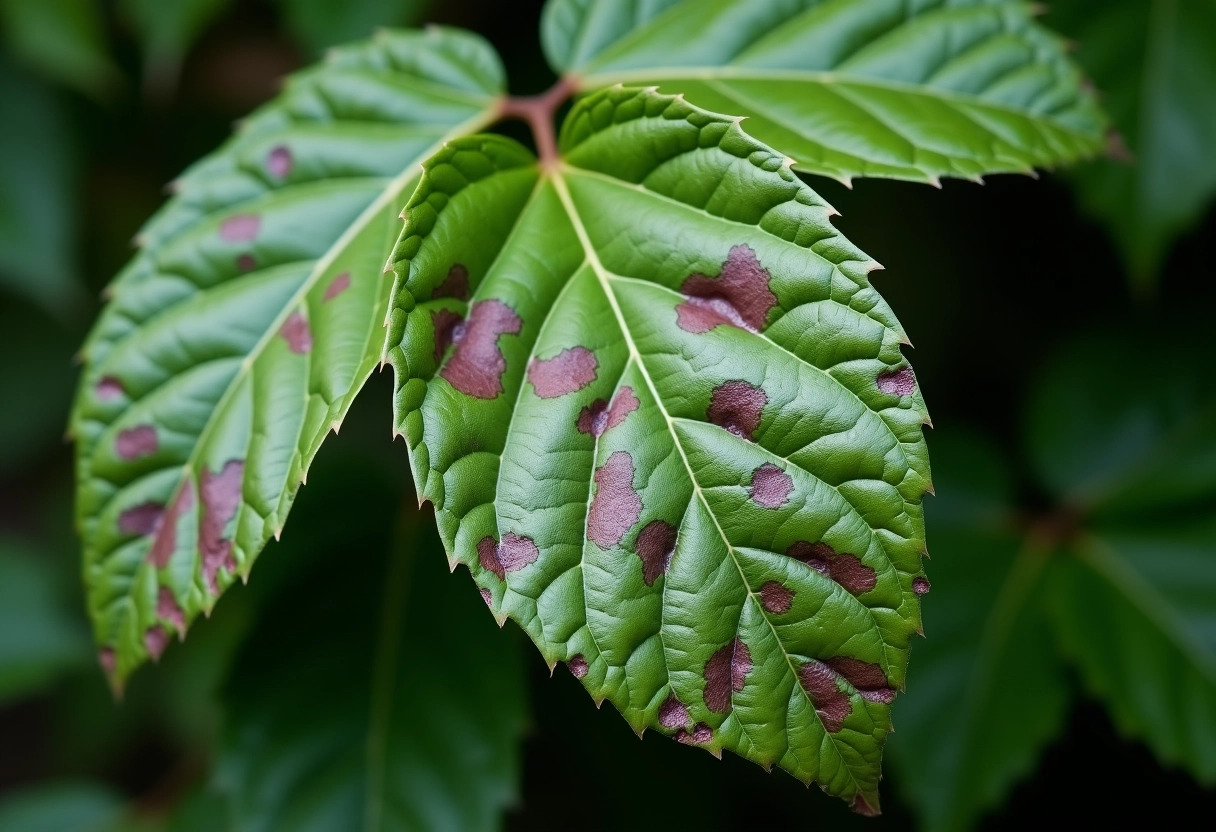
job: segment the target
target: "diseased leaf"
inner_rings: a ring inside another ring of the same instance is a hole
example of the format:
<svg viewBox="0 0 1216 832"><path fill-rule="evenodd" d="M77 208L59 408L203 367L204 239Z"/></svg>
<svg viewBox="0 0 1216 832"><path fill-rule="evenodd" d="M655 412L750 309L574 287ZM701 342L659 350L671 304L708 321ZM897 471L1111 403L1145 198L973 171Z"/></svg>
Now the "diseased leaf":
<svg viewBox="0 0 1216 832"><path fill-rule="evenodd" d="M856 176L877 176L936 183L943 175L976 179L988 173L1021 172L1068 163L1095 153L1103 143L1103 119L1059 39L1033 21L1031 5L1007 0L798 0L658 0L628 4L613 0L550 0L544 19L544 43L552 66L586 90L615 83L660 85L661 91L683 94L700 106L745 117L748 133L795 158L797 169L847 181Z"/></svg>
<svg viewBox="0 0 1216 832"><path fill-rule="evenodd" d="M938 496L927 506L927 524L932 542L933 602L925 612L926 642L917 644L910 670L910 687L897 708L897 731L891 740L891 755L907 799L916 809L927 830L971 830L983 812L996 807L1013 784L1031 771L1042 749L1062 728L1070 696L1056 651L1044 596L1059 568L1049 544L1023 538L1013 524L1014 507L1006 463L985 441L957 438L934 444L934 465Z"/></svg>
<svg viewBox="0 0 1216 832"><path fill-rule="evenodd" d="M391 261L396 274L387 350L398 374L397 425L408 441L418 494L431 501L451 560L468 565L495 615L519 621L551 665L563 660L597 700L611 700L638 732L648 727L717 753L726 748L766 766L777 764L870 812L878 809L879 764L893 697L904 683L908 646L921 621L915 583L925 542L920 501L929 484L923 400L900 348L907 338L866 277L876 264L832 229L830 208L793 174L785 159L746 135L737 122L653 91L616 87L579 101L561 131L562 160L540 164L513 140L486 135L453 141L432 159L406 211L406 228Z"/></svg>
<svg viewBox="0 0 1216 832"><path fill-rule="evenodd" d="M1138 289L1151 289L1171 244L1207 209L1216 193L1216 109L1212 103L1212 90L1216 85L1216 12L1215 0L1058 0L1050 4L1050 22L1078 41L1077 61L1092 75L1118 134L1110 148L1114 161L1099 162L1078 170L1074 177L1083 207L1109 225L1113 240L1123 253Z"/></svg>
<svg viewBox="0 0 1216 832"><path fill-rule="evenodd" d="M397 32L335 52L325 65L292 78L281 97L252 116L228 144L190 169L175 184L176 196L142 229L140 252L111 287L113 297L84 348L85 369L71 428L77 440L78 518L85 540L85 575L102 663L118 683L149 655L154 657L238 576L246 576L264 543L281 529L292 499L325 435L340 424L351 401L377 362L389 281L380 273L400 226L398 215L420 172L417 164L449 138L492 119L503 78L496 58L484 41L451 30L435 29L425 33Z"/></svg>

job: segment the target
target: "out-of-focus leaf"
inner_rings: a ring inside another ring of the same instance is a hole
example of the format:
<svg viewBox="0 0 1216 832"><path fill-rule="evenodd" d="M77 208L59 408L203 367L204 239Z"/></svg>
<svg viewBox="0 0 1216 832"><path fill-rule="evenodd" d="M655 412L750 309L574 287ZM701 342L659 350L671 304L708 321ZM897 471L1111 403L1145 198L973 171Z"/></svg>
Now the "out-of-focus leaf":
<svg viewBox="0 0 1216 832"><path fill-rule="evenodd" d="M78 668L91 661L87 632L80 626L84 623L71 616L60 589L62 584L49 558L11 540L0 540L0 703L37 691L69 669Z"/></svg>
<svg viewBox="0 0 1216 832"><path fill-rule="evenodd" d="M184 54L202 31L231 4L234 0L122 0L121 5L124 12L134 25L143 44L148 65L145 70L155 84L161 76L169 80L176 77L177 69Z"/></svg>
<svg viewBox="0 0 1216 832"><path fill-rule="evenodd" d="M934 183L947 176L976 179L988 173L1021 172L1068 163L1093 154L1101 147L1104 120L1057 36L1034 22L1031 4L1004 0L930 0L913 3L894 0L837 0L807 3L784 0L645 0L550 0L543 19L543 41L552 66L584 90L616 83L652 84L717 112L746 117L748 133L795 159L798 169L847 181L853 177L874 176Z"/></svg>
<svg viewBox="0 0 1216 832"><path fill-rule="evenodd" d="M419 23L430 0L309 0L279 0L287 25L301 43L310 51L319 52L331 46L367 36L382 27L413 25Z"/></svg>
<svg viewBox="0 0 1216 832"><path fill-rule="evenodd" d="M53 79L94 95L104 92L118 81L118 75L109 57L101 17L101 4L93 0L0 0L0 19L6 40L13 53L27 64ZM9 101L4 98L5 122L9 117Z"/></svg>
<svg viewBox="0 0 1216 832"><path fill-rule="evenodd" d="M17 791L0 798L0 829L9 832L119 832L124 812L123 804L119 796L101 786L85 783L54 783Z"/></svg>
<svg viewBox="0 0 1216 832"><path fill-rule="evenodd" d="M1013 503L1005 462L986 442L962 438L933 442L936 497L926 507L928 534L932 544L933 596L924 613L926 640L915 646L909 672L910 684L895 710L896 731L890 741L891 753L908 801L916 808L929 831L969 829L983 811L994 807L1015 781L1029 772L1042 748L1061 728L1068 703L1068 691L1053 649L1043 592L1054 572L1049 551L1023 539L1012 525Z"/></svg>
<svg viewBox="0 0 1216 832"><path fill-rule="evenodd" d="M59 95L43 83L25 74L0 55L0 168L0 288L33 299L61 318L81 300L76 267L76 186L74 148L70 138L71 126Z"/></svg>
<svg viewBox="0 0 1216 832"><path fill-rule="evenodd" d="M1216 193L1216 110L1212 92L1216 87L1216 0L1052 0L1049 21L1078 42L1077 60L1091 75L1130 155L1115 140L1111 153L1124 161L1096 163L1076 171L1075 180L1082 205L1108 225L1115 243L1123 252L1133 277L1141 289L1151 289L1170 244L1198 218Z"/></svg>

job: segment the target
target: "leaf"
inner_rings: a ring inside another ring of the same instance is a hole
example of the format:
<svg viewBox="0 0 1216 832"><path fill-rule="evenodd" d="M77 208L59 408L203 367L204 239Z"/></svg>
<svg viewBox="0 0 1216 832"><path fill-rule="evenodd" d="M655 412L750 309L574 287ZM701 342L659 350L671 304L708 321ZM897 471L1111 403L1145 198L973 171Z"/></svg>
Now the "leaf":
<svg viewBox="0 0 1216 832"><path fill-rule="evenodd" d="M412 509L398 523L384 498L394 496L364 472L364 479L347 485L360 499L339 499L351 526L341 543L316 545L316 538L293 526L291 541L275 553L274 566L289 571L243 648L225 699L230 717L210 791L221 798L228 828L245 832L347 829L385 830L498 829L502 813L515 796L520 773L519 746L526 720L525 683L517 649L503 642L479 598L447 575L431 519ZM305 510L333 526L329 513L339 478L327 478L330 494L310 493ZM347 551L360 552L358 569L335 568ZM301 598L323 599L301 615Z"/></svg>
<svg viewBox="0 0 1216 832"><path fill-rule="evenodd" d="M1173 241L1197 221L1216 195L1216 163L1209 149L1216 145L1216 108L1211 107L1211 91L1216 84L1216 3L1211 0L1112 0L1096 4L1085 0L1060 0L1051 4L1051 22L1079 42L1077 59L1093 77L1120 137L1110 148L1117 163L1101 162L1078 169L1073 178L1085 210L1106 222L1115 243L1122 251L1138 289L1151 289Z"/></svg>
<svg viewBox="0 0 1216 832"><path fill-rule="evenodd" d="M346 0L338 4L329 0L279 0L287 26L301 43L313 52L320 52L333 45L368 36L381 27L417 24L429 0Z"/></svg>
<svg viewBox="0 0 1216 832"><path fill-rule="evenodd" d="M88 599L103 663L118 684L148 656L155 655L238 576L246 577L264 543L281 530L292 499L325 435L339 426L353 398L376 364L389 283L380 273L399 227L398 213L420 172L418 163L451 137L492 119L502 79L498 61L484 41L452 30L434 29L426 33L398 32L336 52L325 65L292 78L281 97L253 115L228 144L187 171L175 185L176 195L140 232L141 251L112 285L112 300L84 348L85 368L71 428L77 441L78 519L84 538Z"/></svg>
<svg viewBox="0 0 1216 832"><path fill-rule="evenodd" d="M434 156L406 210L406 228L391 261L396 275L387 351L398 375L396 424L407 440L420 498L431 500L449 557L469 566L496 616L518 620L551 665L564 660L597 701L611 700L637 732L649 727L717 753L726 748L766 766L777 764L868 811L877 811L880 755L895 691L903 687L909 640L920 624L914 585L924 544L920 499L930 483L921 427L928 415L900 349L904 333L865 275L877 265L832 229L830 208L794 176L784 159L743 133L737 122L656 92L616 87L580 100L561 130L562 160L538 164L527 150L500 136L455 140Z"/></svg>
<svg viewBox="0 0 1216 832"><path fill-rule="evenodd" d="M100 6L93 0L0 0L0 20L4 25L6 39L14 55L49 78L96 96L106 92L118 82L119 76L108 55Z"/></svg>
<svg viewBox="0 0 1216 832"><path fill-rule="evenodd" d="M108 789L91 783L65 781L31 787L5 796L0 802L0 828L25 832L118 832L124 811L120 798Z"/></svg>
<svg viewBox="0 0 1216 832"><path fill-rule="evenodd" d="M910 671L912 686L899 704L897 731L891 741L891 755L907 798L929 830L963 830L973 828L984 811L997 807L1010 787L1032 770L1042 749L1063 727L1070 697L1053 644L1045 597L1059 569L1052 552L1040 541L1022 539L1012 522L1012 489L1005 460L986 442L955 432L954 438L933 445L938 498L928 505L927 523L933 546L933 601L925 613L926 642L917 645Z"/></svg>
<svg viewBox="0 0 1216 832"><path fill-rule="evenodd" d="M976 179L986 174L1056 166L1091 155L1102 146L1104 121L1091 95L1082 90L1079 73L1066 56L1061 40L1033 22L1031 5L1003 0L967 0L908 3L897 0L834 0L791 2L784 0L655 0L633 4L606 0L550 0L543 19L544 44L552 66L585 90L612 84L658 84L663 92L684 94L699 106L746 117L748 133L795 158L797 169L847 181L856 176L875 176L935 183L944 175Z"/></svg>

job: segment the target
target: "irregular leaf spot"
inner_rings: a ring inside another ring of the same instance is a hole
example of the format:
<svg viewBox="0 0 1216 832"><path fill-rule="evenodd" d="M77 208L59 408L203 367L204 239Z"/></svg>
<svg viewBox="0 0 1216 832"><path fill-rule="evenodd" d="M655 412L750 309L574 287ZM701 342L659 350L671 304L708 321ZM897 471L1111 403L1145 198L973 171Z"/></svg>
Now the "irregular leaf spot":
<svg viewBox="0 0 1216 832"><path fill-rule="evenodd" d="M675 547L677 536L677 530L673 525L662 520L653 520L641 529L638 535L635 546L637 555L642 562L644 583L648 586L652 586L656 579L667 572Z"/></svg>
<svg viewBox="0 0 1216 832"><path fill-rule="evenodd" d="M913 592L919 596L926 594L930 591L931 587L930 583L925 577L918 576L913 579L912 586Z"/></svg>
<svg viewBox="0 0 1216 832"><path fill-rule="evenodd" d="M124 395L125 391L120 381L116 378L112 376L104 376L97 383L95 389L96 396L100 399L107 400L118 398Z"/></svg>
<svg viewBox="0 0 1216 832"><path fill-rule="evenodd" d="M507 365L497 342L502 335L520 333L522 323L516 312L500 300L490 299L474 303L467 323L452 329L455 348L451 357L438 374L460 392L482 399L493 399L502 392L502 377Z"/></svg>
<svg viewBox="0 0 1216 832"><path fill-rule="evenodd" d="M238 256L236 263L239 270L243 272L252 271L256 266L256 259L250 253L245 253Z"/></svg>
<svg viewBox="0 0 1216 832"><path fill-rule="evenodd" d="M535 359L528 365L527 374L528 380L533 386L538 397L548 399L575 392L584 388L595 379L598 363L593 352L582 346L564 349L555 356L548 359Z"/></svg>
<svg viewBox="0 0 1216 832"><path fill-rule="evenodd" d="M235 515L241 501L244 464L243 460L229 460L217 474L204 468L200 477L201 515L199 526L199 548L202 554L202 572L211 594L218 594L217 575L221 567L234 572L236 565L232 552L232 541L223 537L225 527Z"/></svg>
<svg viewBox="0 0 1216 832"><path fill-rule="evenodd" d="M539 555L539 551L532 538L519 536L512 532L507 532L499 543L497 557L502 569L506 572L515 572L536 561Z"/></svg>
<svg viewBox="0 0 1216 832"><path fill-rule="evenodd" d="M747 245L737 245L731 248L718 276L714 278L701 274L693 274L682 283L681 291L689 298L677 307L677 322L679 327L688 332L698 334L707 332L719 325L726 324L754 331L762 330L769 314L777 304L777 298L770 288L771 275L760 264L753 249Z"/></svg>
<svg viewBox="0 0 1216 832"><path fill-rule="evenodd" d="M491 536L485 536L478 542L477 549L480 567L493 573L501 580L505 578L505 572L498 559L497 552L497 543Z"/></svg>
<svg viewBox="0 0 1216 832"><path fill-rule="evenodd" d="M824 663L812 660L803 664L799 670L799 677L802 685L809 695L826 731L836 733L840 731L844 721L851 712L851 704L847 695L838 688L836 673Z"/></svg>
<svg viewBox="0 0 1216 832"><path fill-rule="evenodd" d="M747 675L752 669L750 650L737 636L733 641L718 649L707 662L704 671L705 682L704 700L708 709L717 713L725 713L730 709L732 692L742 691L745 685Z"/></svg>
<svg viewBox="0 0 1216 832"><path fill-rule="evenodd" d="M158 438L156 430L152 425L140 425L135 427L121 431L116 438L115 448L119 457L125 460L133 460L151 455L156 452L158 445Z"/></svg>
<svg viewBox="0 0 1216 832"><path fill-rule="evenodd" d="M107 675L112 675L116 669L116 655L114 649L109 647L103 647L98 650L98 660L101 667Z"/></svg>
<svg viewBox="0 0 1216 832"><path fill-rule="evenodd" d="M118 528L120 533L126 535L151 535L159 528L164 511L163 504L149 501L127 509L120 514L118 521Z"/></svg>
<svg viewBox="0 0 1216 832"><path fill-rule="evenodd" d="M185 630L185 619L184 612L169 589L161 586L158 590L156 613L157 617L170 623L180 632Z"/></svg>
<svg viewBox="0 0 1216 832"><path fill-rule="evenodd" d="M771 463L765 463L754 470L750 487L750 496L754 502L764 508L773 509L779 508L787 503L794 486L791 477L779 467Z"/></svg>
<svg viewBox="0 0 1216 832"><path fill-rule="evenodd" d="M877 579L875 570L865 564L855 555L844 553L836 553L828 544L798 541L787 550L788 555L805 563L813 569L830 578L852 594L859 595L874 589Z"/></svg>
<svg viewBox="0 0 1216 832"><path fill-rule="evenodd" d="M589 665L582 654L575 654L567 663L569 670L574 677L580 679L586 676L589 670Z"/></svg>
<svg viewBox="0 0 1216 832"><path fill-rule="evenodd" d="M876 808L872 807L865 797L861 793L857 793L854 798L851 808L857 814L867 817L874 817L880 814Z"/></svg>
<svg viewBox="0 0 1216 832"><path fill-rule="evenodd" d="M480 594L487 607L491 607L493 598L491 590L487 588L480 588Z"/></svg>
<svg viewBox="0 0 1216 832"><path fill-rule="evenodd" d="M279 144L268 153L266 164L267 170L274 178L283 179L290 175L293 165L293 157L288 147Z"/></svg>
<svg viewBox="0 0 1216 832"><path fill-rule="evenodd" d="M349 272L343 272L334 277L327 287L323 295L323 302L331 301L349 288L351 284L351 277Z"/></svg>
<svg viewBox="0 0 1216 832"><path fill-rule="evenodd" d="M672 693L667 698L660 707L658 714L658 719L661 726L670 729L682 728L688 724L690 717L687 707Z"/></svg>
<svg viewBox="0 0 1216 832"><path fill-rule="evenodd" d="M454 311L442 309L430 312L434 334L434 347L433 356L437 365L440 361L453 340L453 335L456 327L464 320L459 313Z"/></svg>
<svg viewBox="0 0 1216 832"><path fill-rule="evenodd" d="M159 625L154 625L145 632L144 642L149 654L154 661L158 660L164 651L169 641L169 636L166 630Z"/></svg>
<svg viewBox="0 0 1216 832"><path fill-rule="evenodd" d="M783 614L790 610L795 592L776 581L768 581L762 585L760 590L762 606L768 613Z"/></svg>
<svg viewBox="0 0 1216 832"><path fill-rule="evenodd" d="M256 238L260 230L261 218L254 214L240 214L228 218L220 225L219 234L222 239L229 242L249 242Z"/></svg>
<svg viewBox="0 0 1216 832"><path fill-rule="evenodd" d="M158 568L164 568L168 566L169 561L177 546L177 527L179 518L193 507L193 489L190 479L185 479L182 484L170 507L160 518L153 541L148 553L148 561Z"/></svg>
<svg viewBox="0 0 1216 832"><path fill-rule="evenodd" d="M432 298L453 298L461 300L468 300L470 296L469 289L468 272L465 266L456 263L451 268L445 278L435 289L432 294Z"/></svg>
<svg viewBox="0 0 1216 832"><path fill-rule="evenodd" d="M291 313L280 329L280 334L287 343L291 352L298 354L306 354L312 349L313 341L308 322L299 311Z"/></svg>
<svg viewBox="0 0 1216 832"><path fill-rule="evenodd" d="M610 407L603 399L598 399L582 409L577 424L578 430L583 433L599 437L608 430L622 424L630 414L639 409L640 403L630 386L624 386L616 394Z"/></svg>
<svg viewBox="0 0 1216 832"><path fill-rule="evenodd" d="M886 703L892 702L896 695L879 665L862 661L851 657L842 656L827 660L827 664L836 672L850 683L867 700Z"/></svg>
<svg viewBox="0 0 1216 832"><path fill-rule="evenodd" d="M704 744L710 742L712 738L712 729L704 723L697 723L691 734L686 731L682 728L678 730L675 736L676 741L685 744Z"/></svg>
<svg viewBox="0 0 1216 832"><path fill-rule="evenodd" d="M760 425L763 407L767 404L768 398L763 389L742 380L728 380L713 389L707 415L709 422L722 427L734 435L753 441L755 432Z"/></svg>
<svg viewBox="0 0 1216 832"><path fill-rule="evenodd" d="M909 366L897 370L885 372L877 376L876 383L881 392L902 397L913 393L916 385L914 372Z"/></svg>
<svg viewBox="0 0 1216 832"><path fill-rule="evenodd" d="M626 451L615 451L594 474L595 491L588 514L587 525L587 537L603 549L607 549L618 544L639 519L642 507L642 502L632 483L635 470L632 456Z"/></svg>

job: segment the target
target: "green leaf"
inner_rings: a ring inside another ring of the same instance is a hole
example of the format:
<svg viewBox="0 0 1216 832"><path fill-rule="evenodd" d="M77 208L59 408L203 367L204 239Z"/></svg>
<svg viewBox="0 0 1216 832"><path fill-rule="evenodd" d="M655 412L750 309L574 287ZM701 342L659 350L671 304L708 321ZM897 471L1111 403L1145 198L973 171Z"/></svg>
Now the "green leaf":
<svg viewBox="0 0 1216 832"><path fill-rule="evenodd" d="M301 43L311 51L319 52L333 45L368 36L381 27L417 24L429 0L344 0L338 3L331 0L279 0L287 26Z"/></svg>
<svg viewBox="0 0 1216 832"><path fill-rule="evenodd" d="M928 504L927 518L933 557L933 601L925 612L926 641L916 646L910 673L912 685L897 709L898 730L891 740L891 753L907 797L929 830L963 830L973 828L983 812L996 807L1012 784L1032 771L1041 750L1062 728L1070 695L1055 654L1045 598L1059 568L1041 542L1022 539L1013 523L1012 490L1005 461L986 442L955 434L955 438L933 446L938 497Z"/></svg>
<svg viewBox="0 0 1216 832"><path fill-rule="evenodd" d="M1083 207L1106 223L1117 246L1122 250L1138 288L1150 290L1172 242L1198 219L1216 196L1216 161L1210 149L1216 145L1216 107L1212 107L1212 90L1216 85L1216 2L1212 0L1061 0L1051 3L1051 22L1079 42L1077 60L1091 74L1126 148L1114 143L1111 150L1123 163L1096 163L1076 171L1075 180Z"/></svg>
<svg viewBox="0 0 1216 832"><path fill-rule="evenodd" d="M398 374L397 425L408 441L418 494L431 501L451 560L468 565L496 615L519 621L551 665L564 660L596 700L610 700L638 732L649 727L717 753L726 748L764 765L779 765L868 811L877 809L880 756L895 692L903 687L909 641L921 621L915 584L925 543L920 501L929 484L923 400L900 350L904 332L866 277L876 264L833 230L830 208L798 179L782 157L744 134L737 122L656 92L616 87L579 101L561 131L562 160L538 164L527 150L502 136L478 136L452 142L432 159L406 211L406 229L391 262L397 276L387 349Z"/></svg>
<svg viewBox="0 0 1216 832"><path fill-rule="evenodd" d="M398 213L420 174L418 164L447 139L492 119L503 77L495 55L481 39L451 30L389 33L334 53L326 64L292 78L281 97L253 115L228 144L187 171L175 184L176 195L140 232L141 251L111 287L113 297L84 348L85 369L71 427L77 440L78 518L84 538L89 605L102 658L117 683L159 651L238 576L246 577L265 542L280 531L295 493L326 434L339 426L354 396L377 363L389 283L381 271L399 229Z"/></svg>
<svg viewBox="0 0 1216 832"><path fill-rule="evenodd" d="M61 782L41 785L6 795L0 802L0 829L28 832L118 832L124 812L123 805L119 797L108 789L101 786L88 783Z"/></svg>
<svg viewBox="0 0 1216 832"><path fill-rule="evenodd" d="M296 832L300 830L487 830L499 828L503 811L515 797L520 770L519 749L526 718L526 687L517 646L504 641L478 597L448 575L431 519L411 508L393 540L394 514L374 492L346 516L353 527L337 546L311 546L312 536L291 537L297 544L275 553L276 565L290 567L290 576L263 612L236 665L226 698L230 718L210 791L222 797L229 828L246 832ZM357 569L334 568L346 551L360 552ZM310 494L310 506L326 510L333 503ZM313 605L301 616L301 599L325 599ZM370 493L366 483L352 485L362 496Z"/></svg>
<svg viewBox="0 0 1216 832"><path fill-rule="evenodd" d="M1102 144L1104 120L1057 37L1033 22L1031 5L1007 0L929 0L912 4L898 0L695 0L622 3L611 0L550 0L543 22L545 48L554 67L586 90L615 83L658 84L663 92L684 94L701 106L746 117L748 133L795 158L797 169L848 181L855 176L876 176L935 183L944 175L976 179L988 173L1021 172L1068 163L1093 154Z"/></svg>
<svg viewBox="0 0 1216 832"><path fill-rule="evenodd" d="M0 0L0 18L7 41L14 55L52 79L94 95L104 93L118 81L118 74L108 55L100 6L95 0Z"/></svg>

